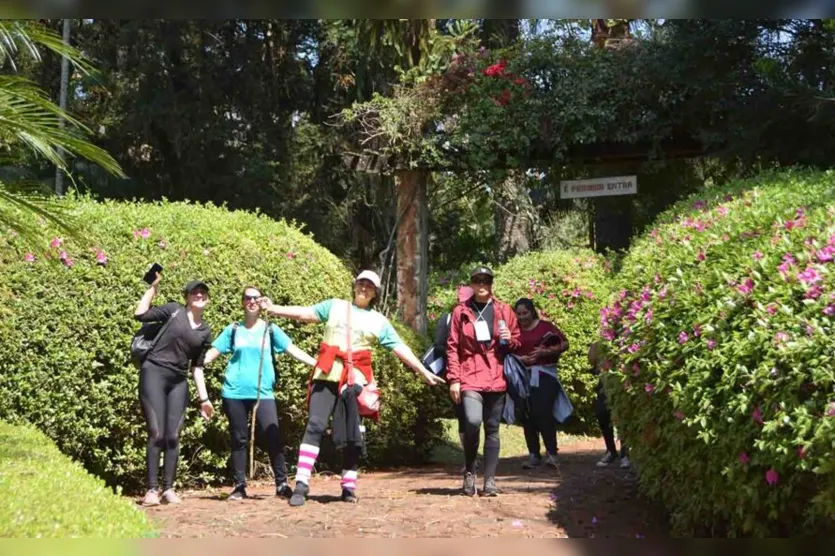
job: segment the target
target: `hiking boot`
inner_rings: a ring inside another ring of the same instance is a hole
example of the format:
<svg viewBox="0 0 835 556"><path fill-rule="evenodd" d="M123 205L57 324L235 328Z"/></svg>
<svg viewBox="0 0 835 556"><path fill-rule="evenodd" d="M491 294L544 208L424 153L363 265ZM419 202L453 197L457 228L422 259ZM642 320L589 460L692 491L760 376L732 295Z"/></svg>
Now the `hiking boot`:
<svg viewBox="0 0 835 556"><path fill-rule="evenodd" d="M613 453L607 451L605 455L596 464L597 467L606 467L615 461L616 457Z"/></svg>
<svg viewBox="0 0 835 556"><path fill-rule="evenodd" d="M557 454L546 454L543 461L545 466L555 469L559 468L558 467Z"/></svg>
<svg viewBox="0 0 835 556"><path fill-rule="evenodd" d="M244 499L248 497L246 490L245 485L236 485L232 492L230 494L227 499L229 501L236 501Z"/></svg>
<svg viewBox="0 0 835 556"><path fill-rule="evenodd" d="M542 458L537 454L530 454L528 461L522 464L522 469L532 469L540 467L542 464Z"/></svg>
<svg viewBox="0 0 835 556"><path fill-rule="evenodd" d="M276 496L286 498L288 499L292 497L293 493L293 489L290 488L288 482L284 482L276 486Z"/></svg>
<svg viewBox="0 0 835 556"><path fill-rule="evenodd" d="M159 493L157 489L149 489L146 493L141 502L141 505L150 507L151 506L156 506L160 505L160 500Z"/></svg>
<svg viewBox="0 0 835 556"><path fill-rule="evenodd" d="M306 498L309 492L309 486L303 482L297 481L288 505L296 507L303 506L305 503Z"/></svg>
<svg viewBox="0 0 835 556"><path fill-rule="evenodd" d="M351 503L355 504L358 503L358 497L353 489L342 488L341 500L344 502Z"/></svg>
<svg viewBox="0 0 835 556"><path fill-rule="evenodd" d="M496 497L500 492L496 485L494 476L493 477L485 478L483 491L482 492L482 496L487 497Z"/></svg>
<svg viewBox="0 0 835 556"><path fill-rule="evenodd" d="M165 490L162 494L162 502L166 504L172 504L172 505L181 503L181 499L176 493L173 488Z"/></svg>
<svg viewBox="0 0 835 556"><path fill-rule="evenodd" d="M463 494L467 496L474 496L476 493L475 479L475 475L469 472L465 472L464 476L463 487Z"/></svg>
<svg viewBox="0 0 835 556"><path fill-rule="evenodd" d="M627 469L631 467L631 462L627 455L621 459L620 468L623 469Z"/></svg>

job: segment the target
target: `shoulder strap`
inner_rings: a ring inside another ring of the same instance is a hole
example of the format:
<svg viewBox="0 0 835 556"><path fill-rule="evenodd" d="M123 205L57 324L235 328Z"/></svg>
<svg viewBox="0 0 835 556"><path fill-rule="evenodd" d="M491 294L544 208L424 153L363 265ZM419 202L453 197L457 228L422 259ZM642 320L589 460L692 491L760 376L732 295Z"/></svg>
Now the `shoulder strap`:
<svg viewBox="0 0 835 556"><path fill-rule="evenodd" d="M150 353L155 347L157 343L167 330L170 325L172 320L179 314L180 308L179 308L174 311L166 321L154 339L148 351Z"/></svg>
<svg viewBox="0 0 835 556"><path fill-rule="evenodd" d="M231 350L234 351L236 334L237 329L238 329L239 324L236 320L233 324L231 335L230 346Z"/></svg>
<svg viewBox="0 0 835 556"><path fill-rule="evenodd" d="M352 304L349 300L348 304L347 325L347 362L348 378L349 384L353 384L352 378L353 362L352 345L351 322Z"/></svg>

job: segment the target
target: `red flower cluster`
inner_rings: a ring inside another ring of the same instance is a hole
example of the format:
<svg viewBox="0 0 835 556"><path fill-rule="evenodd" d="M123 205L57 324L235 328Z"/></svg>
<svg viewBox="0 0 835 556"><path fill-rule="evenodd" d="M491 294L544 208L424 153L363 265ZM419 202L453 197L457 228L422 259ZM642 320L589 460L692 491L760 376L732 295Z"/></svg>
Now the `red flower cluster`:
<svg viewBox="0 0 835 556"><path fill-rule="evenodd" d="M483 74L490 77L495 77L506 78L512 81L514 85L523 87L527 89L529 85L528 81L523 77L506 72L507 64L506 60L502 59L496 63L489 66L483 70ZM505 87L502 91L499 97L493 100L497 105L504 106L510 102L511 98L511 91Z"/></svg>

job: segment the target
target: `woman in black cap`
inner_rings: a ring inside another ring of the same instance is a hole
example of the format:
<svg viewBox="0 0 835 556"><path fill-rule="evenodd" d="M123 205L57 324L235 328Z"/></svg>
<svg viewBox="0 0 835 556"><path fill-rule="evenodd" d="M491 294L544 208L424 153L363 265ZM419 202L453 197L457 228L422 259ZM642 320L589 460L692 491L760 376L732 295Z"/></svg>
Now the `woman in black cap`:
<svg viewBox="0 0 835 556"><path fill-rule="evenodd" d="M147 475L147 491L142 501L143 505L173 504L181 502L173 488L179 452L179 437L188 401L188 371L191 366L201 403L201 414L208 420L214 409L208 398L202 367L205 355L210 346L211 329L202 319L203 312L209 301L208 286L200 280L190 281L184 288L184 304L173 302L151 308L161 277L158 272L154 281L141 299L135 312L135 318L141 322L165 322L157 340L141 365L139 381L139 397L147 425L148 439L146 451ZM160 456L163 451L164 455L163 481L161 495L158 481Z"/></svg>

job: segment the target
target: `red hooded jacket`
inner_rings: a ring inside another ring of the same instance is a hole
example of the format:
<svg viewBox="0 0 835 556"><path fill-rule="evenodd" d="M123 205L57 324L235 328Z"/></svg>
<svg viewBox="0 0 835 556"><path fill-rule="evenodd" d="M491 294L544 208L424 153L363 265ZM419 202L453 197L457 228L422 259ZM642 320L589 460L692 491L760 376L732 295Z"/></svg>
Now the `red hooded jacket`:
<svg viewBox="0 0 835 556"><path fill-rule="evenodd" d="M447 345L447 380L450 384L460 383L462 391L505 392L506 384L503 372L503 363L505 355L518 349L520 345L520 331L514 311L510 306L492 297L494 308L493 330L490 342L486 344L478 341L476 337L474 324L477 317L469 305L469 299L457 305L452 312L449 337ZM499 320L504 320L511 333L511 339L508 345L501 347L499 337Z"/></svg>

